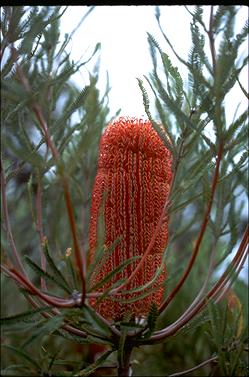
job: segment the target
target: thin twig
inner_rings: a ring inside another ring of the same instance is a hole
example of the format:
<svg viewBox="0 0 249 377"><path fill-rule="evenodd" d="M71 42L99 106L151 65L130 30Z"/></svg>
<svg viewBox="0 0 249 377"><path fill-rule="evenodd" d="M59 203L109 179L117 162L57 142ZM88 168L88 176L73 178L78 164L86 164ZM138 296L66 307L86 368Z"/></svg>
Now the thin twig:
<svg viewBox="0 0 249 377"><path fill-rule="evenodd" d="M205 293L207 289L209 281L215 266L215 256L216 250L215 245L216 247L217 240L216 240L212 250L210 258L210 262L208 270L207 276L198 294L192 303L184 313L183 316L185 315L192 310L199 301L203 296ZM183 318L181 317L178 319L180 320Z"/></svg>
<svg viewBox="0 0 249 377"><path fill-rule="evenodd" d="M249 99L249 93L247 93L247 92L243 86L242 85L240 81L238 76L236 76L236 79L240 87L240 88L245 96L246 96L247 99Z"/></svg>
<svg viewBox="0 0 249 377"><path fill-rule="evenodd" d="M224 281L226 277L230 275L231 270L235 269L238 263L241 259L247 246L248 246L248 236L249 226L247 225L241 242L237 252L235 256L225 272L223 274L219 281ZM214 292L216 289L215 285L212 290L211 289L210 294L213 294L213 290Z"/></svg>
<svg viewBox="0 0 249 377"><path fill-rule="evenodd" d="M71 39L74 34L80 27L87 17L93 10L95 7L96 6L91 6L89 9L84 15L81 19L80 21L74 29L70 34L70 37Z"/></svg>
<svg viewBox="0 0 249 377"><path fill-rule="evenodd" d="M202 225L193 251L187 267L184 272L180 280L164 302L160 305L159 311L162 312L169 304L175 296L182 286L187 278L193 266L195 260L199 251L200 247L209 219L210 214L217 185L219 176L219 170L222 156L223 148L222 143L219 148L217 158L215 171L212 184L210 197Z"/></svg>
<svg viewBox="0 0 249 377"><path fill-rule="evenodd" d="M202 26L205 32L208 33L208 29L207 31L205 23L201 20L203 19L198 18L198 21ZM189 10L187 6L184 6L187 11L192 17L193 18L195 17L194 13L193 13Z"/></svg>
<svg viewBox="0 0 249 377"><path fill-rule="evenodd" d="M243 263L248 252L248 226L247 226L240 244L235 256L229 266L220 278L206 296L199 301L192 310L185 315L185 313L176 321L174 323L163 329L154 333L149 340L150 344L166 338L173 335L188 322L204 308L207 304L209 300L214 298L223 290L224 286L230 278L231 270L237 271L241 269Z"/></svg>
<svg viewBox="0 0 249 377"><path fill-rule="evenodd" d="M46 271L46 260L45 256L43 252L43 246L44 236L42 222L42 189L40 177L39 172L37 175L37 182L36 203L36 214L37 212L36 221L36 229L38 233L40 241L40 250L41 262L41 266L44 271ZM47 288L46 283L44 278L41 278L41 286L42 290L47 290Z"/></svg>
<svg viewBox="0 0 249 377"><path fill-rule="evenodd" d="M2 199L3 217L6 228L7 238L13 254L15 264L16 264L22 273L26 276L26 273L23 265L17 250L13 236L10 223L6 195L6 182L3 165L1 159L1 191Z"/></svg>
<svg viewBox="0 0 249 377"><path fill-rule="evenodd" d="M216 293L214 302L217 303L223 299L231 287L234 282L235 278L237 278L243 267L247 258L248 258L248 252L243 255L243 257L238 262L238 266L234 275L232 279L229 278L229 276L227 277L226 278L220 287L219 291Z"/></svg>
<svg viewBox="0 0 249 377"><path fill-rule="evenodd" d="M81 305L83 305L85 300L86 292L86 287L85 280L83 263L81 253L78 242L76 225L73 210L70 193L69 192L68 183L66 179L63 179L63 185L65 197L65 200L67 208L71 230L72 235L76 259L77 266L80 273L80 275L82 283L82 294Z"/></svg>
<svg viewBox="0 0 249 377"><path fill-rule="evenodd" d="M76 224L73 209L70 193L69 192L68 183L59 158L59 153L52 140L49 130L47 126L40 107L37 103L33 101L31 107L36 117L40 127L43 132L46 142L51 151L59 170L62 175L62 180L65 199L67 211L69 219L70 227L73 239L74 248L76 259L77 266L79 273L82 285L82 299L81 304L83 305L85 300L86 290L86 286L84 272L83 264L81 256L81 253L78 241ZM24 74L20 66L16 63L16 69L18 76L26 91L30 94L32 94L32 90L27 79ZM16 51L13 46L12 52L15 57Z"/></svg>
<svg viewBox="0 0 249 377"><path fill-rule="evenodd" d="M164 31L161 25L160 19L157 20L159 28L166 41L170 47L174 54L181 63L188 67L189 67L189 65L184 59L180 57L176 51L173 46L164 32Z"/></svg>
<svg viewBox="0 0 249 377"><path fill-rule="evenodd" d="M61 307L66 308L78 306L80 302L77 302L73 299L66 300L66 299L61 298L49 295L42 293L39 289L35 287L33 283L15 269L13 268L8 268L3 265L1 265L1 269L9 276L13 279L20 285L26 289L32 294L36 295L42 300L46 303L55 307Z"/></svg>
<svg viewBox="0 0 249 377"><path fill-rule="evenodd" d="M218 360L218 356L215 356L211 358L207 360L206 360L199 364L194 367L184 371L179 372L172 374L169 375L169 377L174 377L184 375L192 372L210 363L214 361L216 361Z"/></svg>
<svg viewBox="0 0 249 377"><path fill-rule="evenodd" d="M81 253L78 242L77 231L75 220L72 203L70 193L69 194L68 182L64 174L62 180L65 199L67 211L69 219L70 227L73 239L74 248L76 259L77 266L79 271L82 284L82 299L81 304L83 305L84 303L86 291L85 279L83 266L83 262L81 257ZM44 132L48 145L50 148L54 158L58 162L59 155L57 150L52 141L41 112L39 108L36 104L33 108L41 127Z"/></svg>

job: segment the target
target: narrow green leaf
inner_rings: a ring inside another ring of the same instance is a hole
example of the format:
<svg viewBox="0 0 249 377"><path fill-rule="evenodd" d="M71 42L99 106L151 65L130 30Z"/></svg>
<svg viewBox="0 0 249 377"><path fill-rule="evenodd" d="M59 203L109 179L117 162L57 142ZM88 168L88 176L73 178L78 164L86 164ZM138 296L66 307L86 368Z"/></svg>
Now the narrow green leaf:
<svg viewBox="0 0 249 377"><path fill-rule="evenodd" d="M173 147L169 141L166 134L165 133L161 128L161 127L157 125L157 124L153 119L151 114L149 110L149 100L147 92L143 85L143 81L141 79L137 78L138 84L143 96L143 102L145 109L145 111L154 128L164 143L167 148L174 154L174 150ZM173 139L170 132L168 132L168 135ZM151 85L147 78L145 77L146 79L149 83Z"/></svg>
<svg viewBox="0 0 249 377"><path fill-rule="evenodd" d="M84 305L82 309L83 313L83 318L86 322L92 326L92 328L98 331L103 335L101 336L107 336L108 338L111 334L111 332L105 323L98 317L93 309L89 306Z"/></svg>
<svg viewBox="0 0 249 377"><path fill-rule="evenodd" d="M120 293L125 295L126 294L130 294L140 292L142 293L153 285L156 281L163 269L165 265L166 257L166 252L164 252L160 267L158 268L157 269L153 277L148 282L143 285L127 290L121 290Z"/></svg>
<svg viewBox="0 0 249 377"><path fill-rule="evenodd" d="M64 321L64 320L63 316L55 316L55 317L45 320L41 322L41 326L35 331L32 334L22 345L23 348L29 345L40 337L51 334L52 333L56 330L61 327Z"/></svg>
<svg viewBox="0 0 249 377"><path fill-rule="evenodd" d="M115 240L109 248L107 248L104 246L97 248L96 249L96 253L95 253L93 262L90 265L87 272L87 280L90 280L90 278L93 273L96 275L101 269L107 260L115 250L116 248L120 243L122 239L122 235Z"/></svg>
<svg viewBox="0 0 249 377"><path fill-rule="evenodd" d="M2 344L1 343L1 347L3 347L12 351L16 353L18 356L26 361L27 361L34 367L36 371L40 374L41 370L41 368L38 363L38 362L35 361L33 357L31 357L26 353L17 348L10 345Z"/></svg>
<svg viewBox="0 0 249 377"><path fill-rule="evenodd" d="M61 272L57 267L51 256L49 250L48 243L46 240L44 243L44 250L46 258L47 261L52 271L54 276L56 277L56 281L60 283L68 293L72 294L72 288L71 288Z"/></svg>
<svg viewBox="0 0 249 377"><path fill-rule="evenodd" d="M147 291L135 296L131 298L118 298L114 296L111 296L111 298L114 302L115 301L122 303L133 303L139 300L141 300L148 296L148 295L152 295L154 292L158 291L159 287L165 283L163 283L161 284L159 286L159 284L151 289L147 290Z"/></svg>
<svg viewBox="0 0 249 377"><path fill-rule="evenodd" d="M120 265L117 267L103 278L100 282L96 283L91 289L91 291L97 290L98 288L103 286L104 284L110 280L118 273L124 270L125 267L130 264L139 259L141 259L141 256L135 256L131 258L127 260L126 260Z"/></svg>
<svg viewBox="0 0 249 377"><path fill-rule="evenodd" d="M85 100L87 96L89 91L89 87L87 85L80 93L73 103L71 104L70 104L69 108L65 110L62 116L54 123L52 127L53 133L57 133L57 129L59 131L63 124L65 124L70 117L79 107L83 106Z"/></svg>
<svg viewBox="0 0 249 377"><path fill-rule="evenodd" d="M2 326L6 325L10 325L15 324L21 321L24 321L30 319L36 315L37 314L44 312L50 311L53 309L45 305L45 307L40 308L32 310L26 312L11 316L3 318L0 319L0 323Z"/></svg>
<svg viewBox="0 0 249 377"><path fill-rule="evenodd" d="M150 308L147 319L148 327L151 333L155 330L156 326L156 324L159 314L157 306L153 301Z"/></svg>
<svg viewBox="0 0 249 377"><path fill-rule="evenodd" d="M57 285L65 291L70 294L73 293L63 284L61 284L61 281L59 281L48 273L40 268L40 267L27 256L24 257L24 258L27 264L41 277L47 280L51 281Z"/></svg>
<svg viewBox="0 0 249 377"><path fill-rule="evenodd" d="M212 330L212 334L215 340L215 342L219 347L222 343L221 324L219 312L217 305L210 300L208 304L208 308L211 325Z"/></svg>

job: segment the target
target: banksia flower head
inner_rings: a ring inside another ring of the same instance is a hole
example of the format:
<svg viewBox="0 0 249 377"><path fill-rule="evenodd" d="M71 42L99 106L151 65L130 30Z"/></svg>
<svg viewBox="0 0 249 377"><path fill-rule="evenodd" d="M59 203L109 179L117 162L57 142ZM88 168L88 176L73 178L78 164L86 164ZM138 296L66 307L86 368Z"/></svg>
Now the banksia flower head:
<svg viewBox="0 0 249 377"><path fill-rule="evenodd" d="M170 185L172 178L171 166L172 162L171 154L153 127L150 121L136 118L121 117L108 125L100 141L98 168L93 191L92 199L89 242L90 246L90 263L93 263L97 247L98 231L98 217L103 204L103 212L105 233L104 240L107 251L119 236L121 240L105 259L103 264L96 274L92 273L91 282L92 287L98 283L125 261L135 256L143 256L153 236L169 194ZM147 316L152 303L159 305L164 291L163 286L166 276L166 270L164 265L154 282L140 293L137 288L151 282L162 263L163 254L168 238L168 219L166 214L156 237L155 241L142 266L127 285L113 296L106 295L102 300L91 298L90 303L102 316L108 319L118 320L128 313L135 317ZM119 280L129 278L139 262L139 258L128 265L100 287L97 291L103 292L111 287Z"/></svg>

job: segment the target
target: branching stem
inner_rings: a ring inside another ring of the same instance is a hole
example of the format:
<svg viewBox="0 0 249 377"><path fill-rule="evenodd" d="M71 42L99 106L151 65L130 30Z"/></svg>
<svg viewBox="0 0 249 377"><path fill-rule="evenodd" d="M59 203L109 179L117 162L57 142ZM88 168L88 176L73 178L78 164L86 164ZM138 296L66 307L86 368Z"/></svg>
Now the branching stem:
<svg viewBox="0 0 249 377"><path fill-rule="evenodd" d="M244 234L238 249L231 263L227 269L216 283L209 292L208 292L206 296L199 300L199 301L190 311L186 311L187 314L183 313L181 317L171 325L161 330L154 333L146 344L152 344L173 335L187 323L204 308L207 304L209 299L214 299L223 291L224 287L231 278L231 273L233 270L238 273L243 265L243 264L248 253L248 241L249 227L247 226L245 230Z"/></svg>
<svg viewBox="0 0 249 377"><path fill-rule="evenodd" d="M37 119L39 125L44 135L47 144L50 149L59 170L62 176L62 180L65 199L66 205L73 241L76 259L77 268L78 268L81 281L82 285L82 297L81 304L83 305L85 300L86 292L86 285L85 280L83 263L77 235L77 229L73 209L71 198L69 191L68 185L68 181L65 175L64 170L59 158L59 153L53 142L48 128L39 105L33 101L31 107ZM16 70L19 78L23 86L28 93L32 95L32 91L28 81L23 72L20 66L16 62ZM13 46L12 52L16 58L16 51Z"/></svg>
<svg viewBox="0 0 249 377"><path fill-rule="evenodd" d="M184 272L180 280L164 302L162 304L159 309L161 313L169 304L175 296L182 286L187 278L192 268L198 254L203 237L208 223L211 210L218 181L219 176L219 172L222 155L223 149L222 143L219 148L216 162L216 166L213 178L210 197L202 225L193 251L187 267Z"/></svg>

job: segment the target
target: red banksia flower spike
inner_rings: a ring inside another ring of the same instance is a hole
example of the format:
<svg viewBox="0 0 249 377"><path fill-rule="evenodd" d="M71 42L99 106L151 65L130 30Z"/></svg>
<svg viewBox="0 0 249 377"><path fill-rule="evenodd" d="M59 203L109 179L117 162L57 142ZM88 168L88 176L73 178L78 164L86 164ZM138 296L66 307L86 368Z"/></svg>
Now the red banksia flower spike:
<svg viewBox="0 0 249 377"><path fill-rule="evenodd" d="M164 250L167 244L168 236L168 219L165 207L169 194L172 177L172 156L153 127L150 121L136 118L121 117L108 125L100 141L98 168L92 196L91 216L89 237L90 251L90 263L94 262L98 238L98 219L104 196L104 206L103 210L104 224L104 242L107 248L111 247L116 239L122 238L115 248L105 260L98 274L92 274L91 281L92 287L99 283L117 267L134 257L139 257L127 265L97 290L100 293L110 289L119 280L128 282L123 290L112 296L107 296L99 301L95 298L90 298L90 304L104 317L108 319L121 319L124 314L131 313L133 317L147 316L152 302L160 305L163 295L163 285L166 278L166 267L162 266ZM160 273L148 289L147 296L139 299L140 294L139 288L152 281L161 266ZM139 264L144 255L143 263Z"/></svg>

